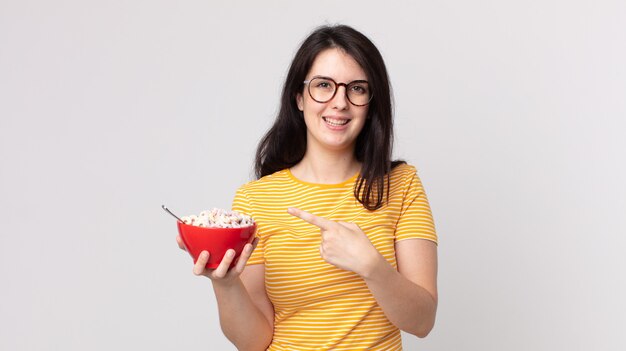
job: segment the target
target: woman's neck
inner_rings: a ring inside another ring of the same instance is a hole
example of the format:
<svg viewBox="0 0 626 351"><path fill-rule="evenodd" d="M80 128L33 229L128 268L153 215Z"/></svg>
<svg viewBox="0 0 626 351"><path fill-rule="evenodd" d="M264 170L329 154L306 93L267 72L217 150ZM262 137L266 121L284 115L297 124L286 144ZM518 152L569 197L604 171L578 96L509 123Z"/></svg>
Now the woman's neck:
<svg viewBox="0 0 626 351"><path fill-rule="evenodd" d="M361 163L355 159L353 152L346 153L320 152L310 152L308 150L301 161L290 169L290 170L295 177L306 182L321 184L335 184L342 183L356 174L361 169Z"/></svg>

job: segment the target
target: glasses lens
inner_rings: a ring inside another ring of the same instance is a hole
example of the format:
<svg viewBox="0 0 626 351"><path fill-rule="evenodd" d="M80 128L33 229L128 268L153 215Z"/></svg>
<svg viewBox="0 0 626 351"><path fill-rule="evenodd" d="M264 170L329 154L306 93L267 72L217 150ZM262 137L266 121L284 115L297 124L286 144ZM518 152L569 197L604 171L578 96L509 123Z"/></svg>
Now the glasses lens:
<svg viewBox="0 0 626 351"><path fill-rule="evenodd" d="M355 105L361 106L368 104L371 99L371 94L368 82L364 81L355 81L348 84L347 89L348 99Z"/></svg>
<svg viewBox="0 0 626 351"><path fill-rule="evenodd" d="M334 95L336 88L335 82L329 79L320 77L316 77L310 81L309 86L309 92L311 96L315 101L320 102L326 102L330 100Z"/></svg>

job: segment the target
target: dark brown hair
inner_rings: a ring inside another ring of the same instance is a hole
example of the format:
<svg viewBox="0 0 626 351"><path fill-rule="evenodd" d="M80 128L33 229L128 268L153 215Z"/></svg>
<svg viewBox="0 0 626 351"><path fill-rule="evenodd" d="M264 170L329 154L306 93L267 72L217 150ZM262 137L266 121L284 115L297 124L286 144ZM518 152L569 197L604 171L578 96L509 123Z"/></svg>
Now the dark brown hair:
<svg viewBox="0 0 626 351"><path fill-rule="evenodd" d="M259 178L296 165L304 157L307 143L306 133L307 129L296 101L297 93L303 94L303 83L315 59L320 52L330 48L339 48L352 57L366 73L373 97L369 105L368 114L365 124L356 141L355 158L363 165L354 189L355 198L369 210L376 210L382 206L387 193L389 179L388 174L392 168L404 162L400 161L391 161L393 140L393 117L390 82L382 56L376 47L365 35L346 25L321 26L315 30L303 41L290 66L283 88L279 113L273 125L261 140L258 146L255 161L255 175Z"/></svg>

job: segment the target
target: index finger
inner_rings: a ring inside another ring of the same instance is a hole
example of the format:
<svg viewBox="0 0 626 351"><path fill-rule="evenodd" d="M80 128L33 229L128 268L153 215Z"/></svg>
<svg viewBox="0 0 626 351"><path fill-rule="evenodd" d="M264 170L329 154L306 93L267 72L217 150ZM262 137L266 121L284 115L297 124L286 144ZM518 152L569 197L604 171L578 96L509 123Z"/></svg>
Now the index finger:
<svg viewBox="0 0 626 351"><path fill-rule="evenodd" d="M293 207L287 209L288 213L301 219L324 230L328 230L332 228L336 223L327 219L322 217L316 216L303 210L298 209Z"/></svg>

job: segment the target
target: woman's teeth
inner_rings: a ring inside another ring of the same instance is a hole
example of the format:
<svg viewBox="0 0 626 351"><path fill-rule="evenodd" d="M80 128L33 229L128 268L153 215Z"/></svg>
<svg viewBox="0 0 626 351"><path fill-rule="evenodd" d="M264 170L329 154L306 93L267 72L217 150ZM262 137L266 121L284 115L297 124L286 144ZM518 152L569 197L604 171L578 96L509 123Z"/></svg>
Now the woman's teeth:
<svg viewBox="0 0 626 351"><path fill-rule="evenodd" d="M324 121L332 126L341 126L346 124L351 120L347 119L335 119L324 117L323 116Z"/></svg>

